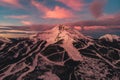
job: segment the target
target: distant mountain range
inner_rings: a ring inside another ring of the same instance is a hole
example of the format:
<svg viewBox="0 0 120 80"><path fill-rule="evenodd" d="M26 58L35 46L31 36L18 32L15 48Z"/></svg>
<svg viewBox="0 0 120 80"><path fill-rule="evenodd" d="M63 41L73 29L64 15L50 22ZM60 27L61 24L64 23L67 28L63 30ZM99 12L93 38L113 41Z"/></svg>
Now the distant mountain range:
<svg viewBox="0 0 120 80"><path fill-rule="evenodd" d="M95 39L92 37L84 35L77 30L64 25L59 25L49 29L30 36L29 38L6 38L0 37L0 80L120 80L120 36L118 35L114 35L108 34L104 35L97 39Z"/></svg>

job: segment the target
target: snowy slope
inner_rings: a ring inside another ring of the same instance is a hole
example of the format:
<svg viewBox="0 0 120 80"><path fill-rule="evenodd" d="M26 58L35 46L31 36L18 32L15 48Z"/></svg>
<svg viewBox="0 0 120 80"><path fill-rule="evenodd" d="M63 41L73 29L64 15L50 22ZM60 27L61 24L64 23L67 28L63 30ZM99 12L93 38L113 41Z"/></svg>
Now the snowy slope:
<svg viewBox="0 0 120 80"><path fill-rule="evenodd" d="M7 43L10 43L11 42L10 39L6 38L0 36L0 41Z"/></svg>

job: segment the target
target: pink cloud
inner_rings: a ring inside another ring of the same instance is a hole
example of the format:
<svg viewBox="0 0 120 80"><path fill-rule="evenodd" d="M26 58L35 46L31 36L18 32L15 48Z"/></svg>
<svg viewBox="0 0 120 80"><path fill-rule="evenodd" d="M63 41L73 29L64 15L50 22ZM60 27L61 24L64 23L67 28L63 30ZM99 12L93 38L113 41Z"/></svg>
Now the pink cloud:
<svg viewBox="0 0 120 80"><path fill-rule="evenodd" d="M103 26L82 26L84 27L80 26L74 26L74 29L81 30L79 31L84 30L103 30L108 28L109 27Z"/></svg>
<svg viewBox="0 0 120 80"><path fill-rule="evenodd" d="M68 10L67 10L64 8L62 8L58 6L57 6L53 9L55 10L50 10L46 11L44 18L53 18L60 19L69 18L73 17L72 13Z"/></svg>
<svg viewBox="0 0 120 80"><path fill-rule="evenodd" d="M82 30L83 29L79 26L74 26L74 28L78 30Z"/></svg>
<svg viewBox="0 0 120 80"><path fill-rule="evenodd" d="M33 23L29 21L22 21L20 22L24 25L32 25Z"/></svg>
<svg viewBox="0 0 120 80"><path fill-rule="evenodd" d="M100 17L97 19L101 20L110 19L114 19L116 15L112 14L105 14L105 13Z"/></svg>
<svg viewBox="0 0 120 80"><path fill-rule="evenodd" d="M31 16L25 15L12 15L10 16L5 16L5 18L9 18L18 19L24 19L29 17Z"/></svg>
<svg viewBox="0 0 120 80"><path fill-rule="evenodd" d="M56 0L64 4L74 10L81 10L84 5L83 0Z"/></svg>
<svg viewBox="0 0 120 80"><path fill-rule="evenodd" d="M21 8L22 8L22 6L19 1L20 0L0 0L0 5L5 6L15 6Z"/></svg>
<svg viewBox="0 0 120 80"><path fill-rule="evenodd" d="M73 17L73 15L71 11L67 9L57 6L54 7L54 9L51 9L47 7L41 3L34 0L32 0L32 5L37 8L41 13L42 11L44 15L43 18L47 18L60 19L69 18Z"/></svg>
<svg viewBox="0 0 120 80"><path fill-rule="evenodd" d="M90 8L90 10L93 16L96 18L100 17L102 15L104 6L105 6L106 0L101 1L97 0L95 0L91 3Z"/></svg>
<svg viewBox="0 0 120 80"><path fill-rule="evenodd" d="M107 27L103 26L86 26L85 25L84 30L98 30L103 29L107 29Z"/></svg>

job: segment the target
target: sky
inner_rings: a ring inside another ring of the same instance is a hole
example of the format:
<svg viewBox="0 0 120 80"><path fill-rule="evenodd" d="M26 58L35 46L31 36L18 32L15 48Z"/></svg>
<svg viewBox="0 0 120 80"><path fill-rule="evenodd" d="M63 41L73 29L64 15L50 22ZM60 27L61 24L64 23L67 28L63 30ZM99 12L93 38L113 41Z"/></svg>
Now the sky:
<svg viewBox="0 0 120 80"><path fill-rule="evenodd" d="M109 30L106 32L114 33L119 35L120 29L120 4L119 6L120 0L0 0L0 25L3 26L22 26L26 25L28 26L32 25L45 24L49 25L54 24L62 24L66 23L75 24L73 25L77 27L76 28L81 30L82 29L78 27L82 25L84 25L85 26L84 31L85 29L87 33L89 29L90 30L96 32L104 33L103 30ZM0 31L4 32L3 30ZM34 30L36 30L35 28Z"/></svg>

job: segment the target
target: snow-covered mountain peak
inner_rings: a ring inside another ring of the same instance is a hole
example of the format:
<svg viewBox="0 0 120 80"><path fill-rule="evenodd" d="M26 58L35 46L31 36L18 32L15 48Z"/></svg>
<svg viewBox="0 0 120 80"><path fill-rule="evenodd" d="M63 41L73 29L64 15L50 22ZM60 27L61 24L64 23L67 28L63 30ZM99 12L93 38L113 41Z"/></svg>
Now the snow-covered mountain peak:
<svg viewBox="0 0 120 80"><path fill-rule="evenodd" d="M108 34L105 35L100 37L99 39L105 39L107 41L113 42L114 40L119 41L120 41L120 36Z"/></svg>
<svg viewBox="0 0 120 80"><path fill-rule="evenodd" d="M63 25L59 25L49 30L44 31L36 34L31 37L35 38L45 40L49 43L51 43L51 44L63 39L64 41L69 40L67 42L71 40L71 41L75 41L77 39L82 39L80 38L84 39L88 38L82 34L77 30L68 26Z"/></svg>
<svg viewBox="0 0 120 80"><path fill-rule="evenodd" d="M87 37L80 33L79 31L68 26L62 25L58 25L60 26L57 26L49 30L39 33L34 36L33 35L33 39L39 39L47 41L47 44L45 45L53 44L61 40L62 40L62 44L59 45L64 48L69 54L68 55L74 60L78 60L76 61L81 60L82 60L82 58L80 54L73 45L73 42L75 42L79 39L86 39L88 40L91 39Z"/></svg>
<svg viewBox="0 0 120 80"><path fill-rule="evenodd" d="M70 29L72 28L70 26L62 25L58 25L51 30L54 30L64 31Z"/></svg>

